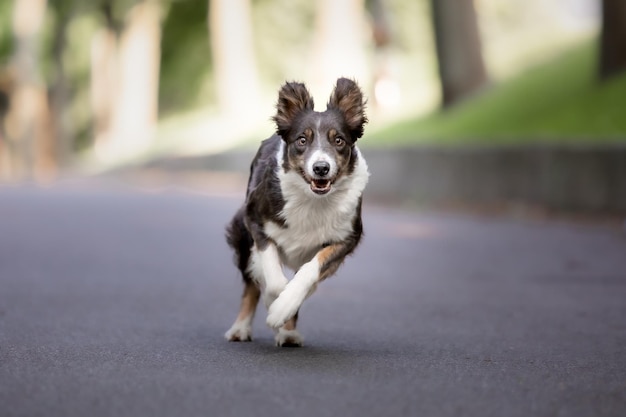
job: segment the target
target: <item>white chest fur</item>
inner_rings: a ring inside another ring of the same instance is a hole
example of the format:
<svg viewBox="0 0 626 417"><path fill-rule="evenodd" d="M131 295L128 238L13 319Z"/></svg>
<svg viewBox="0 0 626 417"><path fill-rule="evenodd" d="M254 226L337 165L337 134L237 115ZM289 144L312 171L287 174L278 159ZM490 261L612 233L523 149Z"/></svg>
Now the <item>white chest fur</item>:
<svg viewBox="0 0 626 417"><path fill-rule="evenodd" d="M315 254L325 243L342 241L352 233L354 220L361 195L367 183L369 175L367 164L363 157L359 154L353 173L347 177L343 177L333 184L333 188L329 194L321 196L314 194L307 183L295 172L283 172L282 163L283 143L277 155L279 169L278 174L285 203L281 216L285 221L285 228L270 221L264 225L266 234L278 245L283 263L291 269L296 270L305 263L311 260ZM355 152L359 153L358 148L355 147Z"/></svg>

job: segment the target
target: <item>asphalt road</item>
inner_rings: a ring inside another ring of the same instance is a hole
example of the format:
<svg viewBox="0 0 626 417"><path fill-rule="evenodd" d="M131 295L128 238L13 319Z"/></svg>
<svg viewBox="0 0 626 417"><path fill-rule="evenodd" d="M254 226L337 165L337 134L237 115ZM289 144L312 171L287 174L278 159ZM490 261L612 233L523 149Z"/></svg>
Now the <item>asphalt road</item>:
<svg viewBox="0 0 626 417"><path fill-rule="evenodd" d="M283 416L626 416L626 235L621 229L548 221L524 221L412 212L364 204L365 240L352 258L304 304L299 325L306 342L303 348L276 348L270 330L264 324L264 309L258 311L253 343L228 343L222 338L237 313L241 285L223 237L223 227L240 202L240 197L209 195L172 188L147 190L87 184L0 188L0 416Z"/></svg>

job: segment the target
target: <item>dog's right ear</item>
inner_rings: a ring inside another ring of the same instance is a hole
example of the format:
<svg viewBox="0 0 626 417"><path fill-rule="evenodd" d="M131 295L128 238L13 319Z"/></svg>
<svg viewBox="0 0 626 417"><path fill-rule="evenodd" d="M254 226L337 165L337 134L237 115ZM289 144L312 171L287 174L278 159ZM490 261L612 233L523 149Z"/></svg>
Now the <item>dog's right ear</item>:
<svg viewBox="0 0 626 417"><path fill-rule="evenodd" d="M276 107L277 111L276 115L272 118L277 127L277 133L286 139L293 123L298 114L305 110L314 110L314 102L309 92L304 84L295 82L287 82L281 87Z"/></svg>
<svg viewBox="0 0 626 417"><path fill-rule="evenodd" d="M365 113L366 101L361 90L355 81L345 78L339 78L335 88L331 96L328 104L328 108L336 109L342 113L349 129L352 137L355 141L363 135L364 128L364 124L369 122Z"/></svg>

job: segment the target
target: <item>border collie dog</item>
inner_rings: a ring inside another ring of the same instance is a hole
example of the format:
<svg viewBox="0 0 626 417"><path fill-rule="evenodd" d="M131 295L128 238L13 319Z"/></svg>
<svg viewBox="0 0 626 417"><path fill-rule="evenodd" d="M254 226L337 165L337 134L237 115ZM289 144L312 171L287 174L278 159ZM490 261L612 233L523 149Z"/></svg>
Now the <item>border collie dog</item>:
<svg viewBox="0 0 626 417"><path fill-rule="evenodd" d="M324 112L314 112L314 102L304 84L292 82L284 83L279 92L276 115L272 118L277 128L276 134L263 141L251 165L245 202L227 227L227 242L235 252L235 262L243 276L244 288L239 314L225 336L228 341L250 341L252 320L260 297L268 310L267 323L275 332L275 341L278 346L302 346L302 339L296 328L298 312L304 300L314 292L318 284L336 271L347 255L351 254L359 243L362 233L361 208L362 194L369 177L367 165L355 143L362 135L366 121L364 97L359 87L353 80L339 78ZM289 282L283 271L284 266L296 272Z"/></svg>

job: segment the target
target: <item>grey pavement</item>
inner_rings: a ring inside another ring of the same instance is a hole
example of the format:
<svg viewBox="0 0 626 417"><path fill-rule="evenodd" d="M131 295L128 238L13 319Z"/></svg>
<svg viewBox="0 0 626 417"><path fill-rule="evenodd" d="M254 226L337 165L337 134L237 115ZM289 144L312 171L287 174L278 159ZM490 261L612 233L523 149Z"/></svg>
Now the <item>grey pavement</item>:
<svg viewBox="0 0 626 417"><path fill-rule="evenodd" d="M626 236L621 229L553 221L530 221L417 212L364 204L365 240L334 277L322 284L301 310L300 328L305 338L305 348L276 348L260 308L252 343L227 343L222 337L236 315L241 285L223 237L224 226L242 197L168 187L145 189L89 182L42 187L0 187L0 416L241 416L250 415L347 416L624 416L626 412Z"/></svg>

